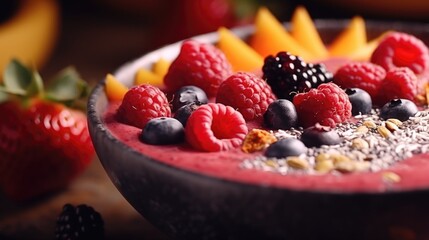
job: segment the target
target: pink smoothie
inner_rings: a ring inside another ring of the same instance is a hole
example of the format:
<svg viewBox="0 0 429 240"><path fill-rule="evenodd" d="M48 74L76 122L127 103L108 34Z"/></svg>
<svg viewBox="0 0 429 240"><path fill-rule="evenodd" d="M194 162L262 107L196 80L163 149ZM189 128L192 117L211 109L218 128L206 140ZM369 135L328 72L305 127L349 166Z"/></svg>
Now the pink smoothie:
<svg viewBox="0 0 429 240"><path fill-rule="evenodd" d="M202 152L194 150L189 145L185 143L177 145L159 146L145 144L138 140L141 129L118 122L115 117L116 112L120 104L119 102L111 102L106 110L104 118L107 127L114 136L133 149L157 161L182 169L222 179L263 186L271 186L301 190L337 192L384 192L400 190L409 190L429 188L429 154L416 155L410 158L397 163L388 168L378 172L360 172L344 174L291 174L283 175L275 173L251 169L244 169L239 166L244 159L248 159L262 154L261 152L250 154L245 153L238 149L221 152ZM384 180L383 175L384 172L394 172L402 178L399 182L389 182ZM326 63L327 67L333 72L345 61L343 60L332 60Z"/></svg>

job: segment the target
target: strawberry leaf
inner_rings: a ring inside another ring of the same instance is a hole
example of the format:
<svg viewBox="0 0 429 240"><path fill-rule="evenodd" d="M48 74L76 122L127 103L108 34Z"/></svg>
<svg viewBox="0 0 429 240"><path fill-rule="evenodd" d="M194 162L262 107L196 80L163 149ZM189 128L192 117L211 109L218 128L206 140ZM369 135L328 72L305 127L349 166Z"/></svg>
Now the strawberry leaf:
<svg viewBox="0 0 429 240"><path fill-rule="evenodd" d="M68 67L63 70L55 76L49 87L47 88L45 97L54 101L67 103L73 102L73 101L86 96L88 92L88 88L87 83L83 80L81 78L77 71L72 67Z"/></svg>
<svg viewBox="0 0 429 240"><path fill-rule="evenodd" d="M31 84L32 80L32 71L19 62L18 60L14 59L7 66L3 74L3 81L6 92L19 95L27 95L27 87Z"/></svg>
<svg viewBox="0 0 429 240"><path fill-rule="evenodd" d="M32 74L32 78L30 83L27 87L26 92L27 90L27 96L34 96L42 92L43 92L43 82L42 78L38 72L37 71L33 71Z"/></svg>
<svg viewBox="0 0 429 240"><path fill-rule="evenodd" d="M8 94L0 90L0 104L9 100L9 98Z"/></svg>

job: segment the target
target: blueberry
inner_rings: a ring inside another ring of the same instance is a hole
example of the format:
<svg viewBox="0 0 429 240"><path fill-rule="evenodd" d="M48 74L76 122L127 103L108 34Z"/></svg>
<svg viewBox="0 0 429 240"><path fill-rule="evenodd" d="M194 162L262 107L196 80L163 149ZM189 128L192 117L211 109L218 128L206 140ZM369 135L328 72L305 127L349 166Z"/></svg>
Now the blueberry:
<svg viewBox="0 0 429 240"><path fill-rule="evenodd" d="M184 127L186 126L187 121L189 117L201 104L196 102L194 102L185 105L179 108L175 113L174 118L181 122Z"/></svg>
<svg viewBox="0 0 429 240"><path fill-rule="evenodd" d="M289 129L296 126L298 121L297 113L295 107L291 101L284 99L278 99L271 103L264 114L264 123L268 128L273 129Z"/></svg>
<svg viewBox="0 0 429 240"><path fill-rule="evenodd" d="M200 88L195 86L184 86L175 92L172 101L172 108L173 112L177 111L179 108L190 103L194 102L198 102L202 104L207 104L208 100L206 93Z"/></svg>
<svg viewBox="0 0 429 240"><path fill-rule="evenodd" d="M357 88L349 88L344 91L347 93L352 106L352 115L355 116L361 114L369 114L371 111L372 107L372 103L371 96L364 90Z"/></svg>
<svg viewBox="0 0 429 240"><path fill-rule="evenodd" d="M177 119L165 117L155 118L148 121L140 135L140 140L147 144L158 145L164 145L180 143L184 140L184 127Z"/></svg>
<svg viewBox="0 0 429 240"><path fill-rule="evenodd" d="M321 124L316 124L316 125L305 129L301 135L301 141L308 147L319 147L323 145L335 145L340 143L341 139L337 132L329 127L320 125Z"/></svg>
<svg viewBox="0 0 429 240"><path fill-rule="evenodd" d="M307 149L303 143L299 140L294 138L286 138L278 141L272 144L266 149L265 154L266 157L280 158L284 158L290 156L298 156L304 153L306 153Z"/></svg>
<svg viewBox="0 0 429 240"><path fill-rule="evenodd" d="M412 101L405 99L394 99L384 105L380 110L380 117L385 120L390 118L394 118L399 120L404 121L408 120L411 116L413 116L418 112L418 108L417 107Z"/></svg>

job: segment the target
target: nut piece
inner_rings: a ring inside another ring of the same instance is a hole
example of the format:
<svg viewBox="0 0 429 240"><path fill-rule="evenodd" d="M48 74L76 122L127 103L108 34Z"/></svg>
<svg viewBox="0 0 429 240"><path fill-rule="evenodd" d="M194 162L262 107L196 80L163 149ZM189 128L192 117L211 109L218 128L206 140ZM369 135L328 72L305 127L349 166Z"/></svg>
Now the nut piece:
<svg viewBox="0 0 429 240"><path fill-rule="evenodd" d="M382 174L383 180L390 183L395 183L400 182L401 178L399 175L393 172L385 172L383 173Z"/></svg>
<svg viewBox="0 0 429 240"><path fill-rule="evenodd" d="M356 138L352 140L352 147L358 150L367 149L369 148L369 143L363 139L361 138Z"/></svg>
<svg viewBox="0 0 429 240"><path fill-rule="evenodd" d="M399 127L400 126L404 125L403 124L402 121L399 120L394 118L389 118L391 119L387 119L386 122L390 122L394 124Z"/></svg>
<svg viewBox="0 0 429 240"><path fill-rule="evenodd" d="M363 122L363 125L371 129L375 129L377 127L374 121L370 120L367 120Z"/></svg>
<svg viewBox="0 0 429 240"><path fill-rule="evenodd" d="M369 130L367 126L363 125L361 127L360 125L357 129L356 127L356 132L364 134L368 133Z"/></svg>
<svg viewBox="0 0 429 240"><path fill-rule="evenodd" d="M393 132L399 129L399 127L395 124L393 122L387 121L385 123L386 128L392 132Z"/></svg>
<svg viewBox="0 0 429 240"><path fill-rule="evenodd" d="M343 173L347 173L354 172L356 168L354 162L350 161L348 162L340 162L335 164L335 170L336 170Z"/></svg>
<svg viewBox="0 0 429 240"><path fill-rule="evenodd" d="M381 136L385 137L383 138L388 138L392 136L392 134L386 127L382 126L379 126L378 125L377 130Z"/></svg>
<svg viewBox="0 0 429 240"><path fill-rule="evenodd" d="M308 161L299 157L288 157L287 160L288 167L289 166L293 168L304 170L309 168L309 164Z"/></svg>
<svg viewBox="0 0 429 240"><path fill-rule="evenodd" d="M250 153L263 150L271 144L277 141L276 137L274 135L267 131L260 129L252 129L246 136L243 142L242 149L242 151L246 153Z"/></svg>
<svg viewBox="0 0 429 240"><path fill-rule="evenodd" d="M325 153L322 153L318 154L315 158L315 160L316 162L330 160L331 158L331 156L329 154Z"/></svg>
<svg viewBox="0 0 429 240"><path fill-rule="evenodd" d="M317 161L315 167L314 167L317 172L322 173L327 173L334 169L334 164L332 160L325 160L321 161Z"/></svg>
<svg viewBox="0 0 429 240"><path fill-rule="evenodd" d="M350 158L344 155L340 154L333 154L332 153L331 158L334 162L335 166L336 165L343 162L348 162L353 161Z"/></svg>

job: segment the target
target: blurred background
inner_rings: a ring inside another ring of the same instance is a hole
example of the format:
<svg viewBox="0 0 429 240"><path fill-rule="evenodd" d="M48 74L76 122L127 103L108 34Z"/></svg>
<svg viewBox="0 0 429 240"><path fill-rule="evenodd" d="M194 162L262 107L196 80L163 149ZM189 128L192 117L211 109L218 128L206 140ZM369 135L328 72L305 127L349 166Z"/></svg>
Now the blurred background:
<svg viewBox="0 0 429 240"><path fill-rule="evenodd" d="M15 1L2 1L0 8L0 71L13 55L25 61L33 63L41 72L43 76L50 76L68 65L74 65L84 78L93 85L122 64L158 47L198 34L214 31L220 26L232 27L252 23L254 15L259 6L267 6L281 21L288 21L297 4L305 6L313 18L326 18L349 19L356 15L361 15L366 19L392 21L429 22L429 0L378 0L302 0L146 0L17 0ZM125 201L107 177L98 161L94 161L91 167L67 189L62 192L26 203L13 203L0 196L0 239L52 239L56 216L66 202L91 204L100 212L106 220L107 239L168 239L149 224Z"/></svg>

